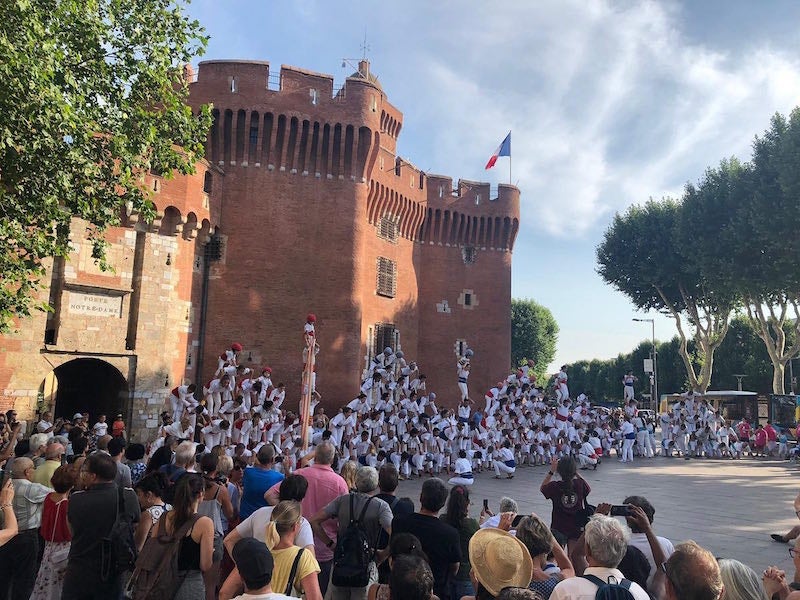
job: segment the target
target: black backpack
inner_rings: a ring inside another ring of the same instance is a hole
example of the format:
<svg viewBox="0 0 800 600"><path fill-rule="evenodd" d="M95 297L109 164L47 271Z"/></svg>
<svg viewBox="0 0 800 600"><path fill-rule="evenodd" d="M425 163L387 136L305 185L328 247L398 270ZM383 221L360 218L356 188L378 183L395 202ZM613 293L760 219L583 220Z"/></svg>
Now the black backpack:
<svg viewBox="0 0 800 600"><path fill-rule="evenodd" d="M635 598L630 590L631 586L631 580L623 579L618 582L612 577L606 582L593 575L582 575L581 577L590 581L598 586L595 596L595 600L635 600Z"/></svg>
<svg viewBox="0 0 800 600"><path fill-rule="evenodd" d="M368 498L363 507L358 518L354 518L354 501L355 493L349 494L350 520L346 529L338 538L333 560L332 577L331 581L334 586L341 587L359 588L368 586L370 578L369 566L373 559L374 553L374 545L370 543L369 537L363 524L364 516L373 497Z"/></svg>
<svg viewBox="0 0 800 600"><path fill-rule="evenodd" d="M108 535L101 540L101 581L106 582L111 581L120 574L133 570L137 556L137 552L133 532L133 522L125 507L124 490L123 486L117 486L117 503L115 520Z"/></svg>

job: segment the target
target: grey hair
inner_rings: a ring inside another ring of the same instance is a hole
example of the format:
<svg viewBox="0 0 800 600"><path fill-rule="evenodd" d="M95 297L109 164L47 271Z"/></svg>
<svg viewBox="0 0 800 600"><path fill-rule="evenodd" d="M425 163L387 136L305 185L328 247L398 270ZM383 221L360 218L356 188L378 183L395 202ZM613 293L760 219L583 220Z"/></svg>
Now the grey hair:
<svg viewBox="0 0 800 600"><path fill-rule="evenodd" d="M509 512L518 513L518 506L517 502L513 499L508 497L502 497L500 501L500 512Z"/></svg>
<svg viewBox="0 0 800 600"><path fill-rule="evenodd" d="M379 479L377 470L373 467L365 466L358 467L355 477L356 491L364 493L370 493L378 488Z"/></svg>
<svg viewBox="0 0 800 600"><path fill-rule="evenodd" d="M226 455L222 455L218 457L217 470L218 475L224 477L228 477L233 469L233 460L231 456Z"/></svg>
<svg viewBox="0 0 800 600"><path fill-rule="evenodd" d="M184 441L177 446L175 453L175 464L184 467L189 467L195 462L195 446L194 442Z"/></svg>
<svg viewBox="0 0 800 600"><path fill-rule="evenodd" d="M627 544L631 533L628 526L609 516L594 514L585 528L585 541L593 559L601 566L609 568L616 568L623 558L627 550Z"/></svg>
<svg viewBox="0 0 800 600"><path fill-rule="evenodd" d="M36 433L31 436L29 442L31 452L38 449L43 446L46 446L51 436L45 433Z"/></svg>
<svg viewBox="0 0 800 600"><path fill-rule="evenodd" d="M314 460L316 464L329 465L333 463L335 455L335 447L330 441L322 441L315 448Z"/></svg>
<svg viewBox="0 0 800 600"><path fill-rule="evenodd" d="M718 561L726 600L769 600L767 595L763 587L761 579L753 569L742 563L736 560L730 559L722 559Z"/></svg>

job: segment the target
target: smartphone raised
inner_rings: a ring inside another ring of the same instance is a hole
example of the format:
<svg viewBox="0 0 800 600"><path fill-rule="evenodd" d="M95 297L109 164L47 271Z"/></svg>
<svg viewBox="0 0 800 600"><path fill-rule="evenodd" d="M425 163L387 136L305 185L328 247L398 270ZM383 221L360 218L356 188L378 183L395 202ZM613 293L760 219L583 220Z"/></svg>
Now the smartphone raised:
<svg viewBox="0 0 800 600"><path fill-rule="evenodd" d="M484 499L483 502L483 508L485 512L488 512L489 510L489 503L488 499Z"/></svg>
<svg viewBox="0 0 800 600"><path fill-rule="evenodd" d="M630 510L629 506L625 505L612 505L610 515L616 517L626 517L630 515Z"/></svg>

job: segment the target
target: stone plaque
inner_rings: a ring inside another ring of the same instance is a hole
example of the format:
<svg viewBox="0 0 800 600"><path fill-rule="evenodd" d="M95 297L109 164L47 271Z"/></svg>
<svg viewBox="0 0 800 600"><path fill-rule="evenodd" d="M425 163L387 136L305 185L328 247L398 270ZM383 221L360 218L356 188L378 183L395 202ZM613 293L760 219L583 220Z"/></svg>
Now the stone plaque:
<svg viewBox="0 0 800 600"><path fill-rule="evenodd" d="M88 315L102 317L121 317L122 296L110 296L70 291L68 294L68 311L72 314Z"/></svg>

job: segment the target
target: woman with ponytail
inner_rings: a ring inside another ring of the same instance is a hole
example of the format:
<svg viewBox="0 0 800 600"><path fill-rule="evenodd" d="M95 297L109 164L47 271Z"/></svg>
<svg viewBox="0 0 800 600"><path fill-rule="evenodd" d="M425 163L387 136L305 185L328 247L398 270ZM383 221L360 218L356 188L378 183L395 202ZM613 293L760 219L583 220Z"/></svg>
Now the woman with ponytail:
<svg viewBox="0 0 800 600"><path fill-rule="evenodd" d="M313 552L305 548L298 548L295 544L295 539L300 529L302 514L301 504L295 500L280 501L272 512L266 535L266 544L272 554L274 562L272 585L275 592L298 596L303 592L307 600L322 600L318 577L320 568ZM294 569L296 574L290 579L290 575ZM293 569L295 562L297 567Z"/></svg>
<svg viewBox="0 0 800 600"><path fill-rule="evenodd" d="M197 600L205 596L205 587L202 574L212 568L212 561L214 537L214 523L209 517L198 515L198 508L205 492L203 479L199 475L188 473L177 481L174 499L173 509L162 516L162 522L152 530L152 536L157 538L160 527L165 526L168 534L172 534L190 521L194 522L181 542L178 552L178 571L182 578L182 583L173 600Z"/></svg>
<svg viewBox="0 0 800 600"><path fill-rule="evenodd" d="M227 488L218 481L217 469L218 463L218 453L212 450L211 453L203 455L199 462L202 473L205 488L203 498L198 509L198 513L209 517L214 524L214 551L212 561L212 568L204 573L204 581L206 589L206 600L216 600L219 580L220 565L223 557L223 542L224 532L222 520L222 514L227 519L232 519L234 514L233 508Z"/></svg>
<svg viewBox="0 0 800 600"><path fill-rule="evenodd" d="M224 544L231 556L237 542L244 538L251 537L263 542L271 549L277 544L280 538L272 517L273 512L282 504L287 501L292 501L298 505L304 498L308 488L308 482L302 475L294 474L285 478L281 483L279 489L279 503L276 507L271 506L258 509L229 533L224 540ZM293 544L306 550L305 555L314 557L314 542L312 529L308 521L301 516L299 520L299 527L294 537ZM234 569L224 582L219 594L220 600L227 600L243 593L244 585L237 569ZM275 593L283 593L285 589L273 587ZM284 586L288 580L288 570Z"/></svg>
<svg viewBox="0 0 800 600"><path fill-rule="evenodd" d="M575 543L581 535L583 527L588 519L588 513L586 499L591 490L587 482L577 474L577 466L575 461L570 455L559 459L554 457L551 462L550 470L541 485L540 490L545 497L553 502L551 528L554 532L559 532L567 538L570 552L574 549ZM561 481L550 481L556 471L560 477Z"/></svg>

